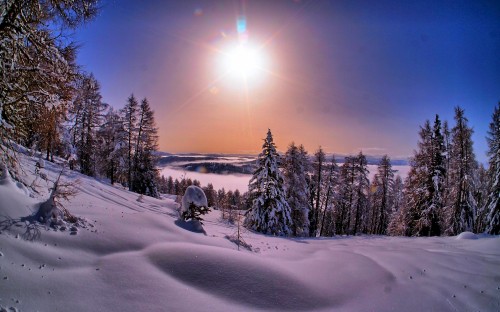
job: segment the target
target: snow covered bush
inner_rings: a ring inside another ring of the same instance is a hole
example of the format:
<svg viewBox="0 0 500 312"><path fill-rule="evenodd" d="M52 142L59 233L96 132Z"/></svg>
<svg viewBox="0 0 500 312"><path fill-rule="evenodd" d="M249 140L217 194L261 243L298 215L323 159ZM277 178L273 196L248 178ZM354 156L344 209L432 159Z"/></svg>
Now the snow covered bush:
<svg viewBox="0 0 500 312"><path fill-rule="evenodd" d="M190 220L195 220L200 222L204 220L200 217L210 211L208 204L207 199L204 192L201 188L197 186L192 185L187 188L185 193L182 199L181 210L181 219L185 221Z"/></svg>
<svg viewBox="0 0 500 312"><path fill-rule="evenodd" d="M76 195L77 191L75 187L75 182L63 183L60 179L62 174L62 170L52 187L49 198L45 202L41 203L35 217L38 222L49 223L52 225L60 225L64 222L76 223L79 219L73 215L66 209L62 203L62 201L67 201Z"/></svg>

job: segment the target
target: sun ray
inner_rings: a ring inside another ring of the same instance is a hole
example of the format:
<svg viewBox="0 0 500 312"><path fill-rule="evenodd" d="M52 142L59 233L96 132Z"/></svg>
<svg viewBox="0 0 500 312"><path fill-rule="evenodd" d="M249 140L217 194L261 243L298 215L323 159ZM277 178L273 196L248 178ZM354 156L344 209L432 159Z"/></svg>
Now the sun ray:
<svg viewBox="0 0 500 312"><path fill-rule="evenodd" d="M226 72L218 77L214 80L208 83L205 87L201 88L198 92L196 92L190 97L185 101L178 106L172 113L172 114L176 114L178 113L187 106L193 102L193 101L204 93L208 91L217 83L224 79L228 74L228 72Z"/></svg>

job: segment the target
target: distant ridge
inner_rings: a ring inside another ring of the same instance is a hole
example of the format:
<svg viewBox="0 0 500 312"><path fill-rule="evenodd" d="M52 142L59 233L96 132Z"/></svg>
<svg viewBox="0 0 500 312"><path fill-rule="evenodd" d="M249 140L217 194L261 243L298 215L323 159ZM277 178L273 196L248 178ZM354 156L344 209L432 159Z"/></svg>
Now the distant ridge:
<svg viewBox="0 0 500 312"><path fill-rule="evenodd" d="M195 171L206 170L206 172L226 174L224 173L236 173L249 174L253 172L253 166L256 159L256 155L228 154L211 154L196 153L174 154L166 152L158 152L159 159L157 165L160 167L164 167L168 165L173 165L189 171ZM402 158L391 158L391 164L395 166L404 166L409 164L408 159ZM383 156L373 155L365 155L369 165L377 165ZM327 154L327 159L334 155L337 163L343 163L346 156L352 156L354 155L337 154ZM228 159L232 160L228 164ZM314 156L310 155L310 159Z"/></svg>

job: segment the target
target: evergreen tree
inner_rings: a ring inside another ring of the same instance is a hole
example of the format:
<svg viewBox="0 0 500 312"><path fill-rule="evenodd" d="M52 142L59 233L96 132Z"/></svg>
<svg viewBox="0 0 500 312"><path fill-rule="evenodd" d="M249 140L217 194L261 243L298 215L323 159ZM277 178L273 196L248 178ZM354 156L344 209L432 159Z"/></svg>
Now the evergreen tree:
<svg viewBox="0 0 500 312"><path fill-rule="evenodd" d="M389 223L387 231L387 234L392 235L405 235L405 230L400 226L405 223L398 219L403 209L402 208L404 203L404 199L403 194L404 186L401 176L397 175L394 181L392 197L393 201L390 214Z"/></svg>
<svg viewBox="0 0 500 312"><path fill-rule="evenodd" d="M351 217L353 218L352 225L351 234L355 235L361 232L366 232L366 228L367 226L365 217L367 213L369 203L368 200L368 194L370 185L369 183L368 176L367 161L365 156L361 151L354 161L354 171L355 173L353 189L353 196Z"/></svg>
<svg viewBox="0 0 500 312"><path fill-rule="evenodd" d="M259 155L257 160L258 166L251 179L249 185L249 192L253 193L255 197L253 201L252 206L247 212L245 220L245 225L249 228L256 231L268 234L283 236L287 236L292 234L292 227L291 211L290 207L286 201L286 196L282 174L279 168L279 156L270 130L268 130L267 136L262 147L262 151Z"/></svg>
<svg viewBox="0 0 500 312"><path fill-rule="evenodd" d="M499 102L495 108L489 128L487 139L488 146L489 166L489 179L488 196L486 202L486 206L485 210L487 214L486 222L486 232L490 234L496 235L500 234L500 104Z"/></svg>
<svg viewBox="0 0 500 312"><path fill-rule="evenodd" d="M128 99L126 104L122 111L124 123L124 129L126 134L127 140L127 145L126 149L127 153L127 185L131 191L132 185L132 171L134 150L133 149L133 143L136 138L137 124L136 126L137 121L138 103L133 94L128 98ZM180 193L179 195L185 193Z"/></svg>
<svg viewBox="0 0 500 312"><path fill-rule="evenodd" d="M336 161L334 154L332 156L330 164L325 167L326 175L323 188L325 191L323 204L322 215L320 226L320 236L332 236L334 233L335 224L334 223L334 215L335 207L337 203L337 194L339 170Z"/></svg>
<svg viewBox="0 0 500 312"><path fill-rule="evenodd" d="M310 189L311 194L312 198L311 209L309 213L309 220L310 224L309 229L309 233L311 237L315 237L320 233L318 233L320 218L321 202L323 198L323 185L324 173L326 157L324 152L320 146L314 155L314 158L312 164L312 173Z"/></svg>
<svg viewBox="0 0 500 312"><path fill-rule="evenodd" d="M402 212L406 214L400 217L401 222L405 222L406 235L421 236L430 236L441 235L442 231L441 224L442 213L444 205L444 187L446 174L445 161L444 141L441 132L441 123L437 114L432 130L428 119L420 131L420 140L418 144L418 149L411 161L411 168L405 186L405 208Z"/></svg>
<svg viewBox="0 0 500 312"><path fill-rule="evenodd" d="M481 164L480 164L477 171L475 179L476 181L476 191L474 195L475 200L477 204L477 210L476 217L474 223L474 233L482 233L485 231L486 227L487 212L486 207L486 200L488 199L489 179L488 170Z"/></svg>
<svg viewBox="0 0 500 312"><path fill-rule="evenodd" d="M172 177L173 176L169 176L167 180L167 193L170 194L175 194L174 181ZM209 206L210 208L213 204L213 201L209 202ZM210 182L209 185L211 185ZM212 188L213 190L213 185ZM207 199L208 201L208 196Z"/></svg>
<svg viewBox="0 0 500 312"><path fill-rule="evenodd" d="M110 179L111 185L118 181L119 182L125 182L125 170L124 166L126 158L126 139L125 132L123 128L123 122L118 112L111 108L110 108L104 118L104 123L101 127L98 133L98 141L99 141L97 150L100 167L100 173Z"/></svg>
<svg viewBox="0 0 500 312"><path fill-rule="evenodd" d="M309 192L306 179L308 172L309 163L308 162L307 153L302 145L298 147L292 142L289 146L284 158L283 168L284 184L286 192L286 198L291 210L293 225L292 231L294 236L309 236L309 221L308 216L310 208L308 198L308 192Z"/></svg>
<svg viewBox="0 0 500 312"><path fill-rule="evenodd" d="M158 189L156 184L158 172L156 168L157 157L156 153L158 149L158 140L157 129L154 117L154 111L151 109L147 99L143 99L140 104L138 123L138 129L136 141L133 167L132 182L132 191L154 197L159 197Z"/></svg>
<svg viewBox="0 0 500 312"><path fill-rule="evenodd" d="M350 234L349 232L351 225L351 211L353 206L354 194L354 187L356 174L355 163L355 157L347 156L340 170L338 193L338 202L335 213L336 217L336 223L335 228L338 235Z"/></svg>
<svg viewBox="0 0 500 312"><path fill-rule="evenodd" d="M444 164L446 175L445 174L444 191L444 197L445 197L444 201L445 205L448 201L450 181L449 183L450 161L451 139L451 133L449 129L448 122L445 120L443 123L443 134L444 152Z"/></svg>
<svg viewBox="0 0 500 312"><path fill-rule="evenodd" d="M216 192L214 188L212 183L208 183L206 187L203 187L203 190L207 199L207 202L209 207L213 207L215 205L216 201ZM168 181L169 185L170 183L170 178Z"/></svg>
<svg viewBox="0 0 500 312"><path fill-rule="evenodd" d="M221 210L222 214L222 219L226 219L228 218L227 211L227 198L225 188L224 188L217 190L217 202L216 204L217 208Z"/></svg>
<svg viewBox="0 0 500 312"><path fill-rule="evenodd" d="M93 75L81 74L78 81L76 96L71 108L71 113L73 117L73 126L72 128L73 144L76 150L77 158L81 173L91 176L96 175L96 155L95 151L97 146L97 132L103 121L103 112L108 106L102 102L102 97L100 93L100 85Z"/></svg>
<svg viewBox="0 0 500 312"><path fill-rule="evenodd" d="M234 206L239 210L241 207L243 202L243 198L239 190L237 188L233 193L233 197L231 201L231 204Z"/></svg>
<svg viewBox="0 0 500 312"><path fill-rule="evenodd" d="M464 231L473 231L474 225L474 220L477 207L474 197L475 189L474 180L475 172L477 165L473 151L472 135L473 131L467 124L468 121L464 114L464 110L459 107L455 107L455 120L456 124L451 131L452 139L450 153L450 170L449 174L450 178L450 192L446 218L447 234L456 235Z"/></svg>
<svg viewBox="0 0 500 312"><path fill-rule="evenodd" d="M393 202L394 188L394 170L393 170L388 156L384 155L379 164L372 183L373 193L371 198L372 202L371 206L372 210L372 219L370 232L377 235L386 234L386 230L389 222L389 215L390 215Z"/></svg>
<svg viewBox="0 0 500 312"><path fill-rule="evenodd" d="M184 194L181 189L182 189L180 181L177 179L175 179L173 187L173 192L175 195L179 195Z"/></svg>

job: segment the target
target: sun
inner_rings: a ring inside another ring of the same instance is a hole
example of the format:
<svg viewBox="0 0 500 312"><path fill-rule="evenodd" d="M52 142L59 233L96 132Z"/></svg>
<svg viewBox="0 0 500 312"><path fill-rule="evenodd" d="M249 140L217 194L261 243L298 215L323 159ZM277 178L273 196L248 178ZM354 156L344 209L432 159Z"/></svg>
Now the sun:
<svg viewBox="0 0 500 312"><path fill-rule="evenodd" d="M247 43L240 43L237 45L229 47L225 53L223 53L223 61L224 69L230 76L244 78L245 80L249 80L257 78L262 75L265 70L266 61L262 49L259 49Z"/></svg>

